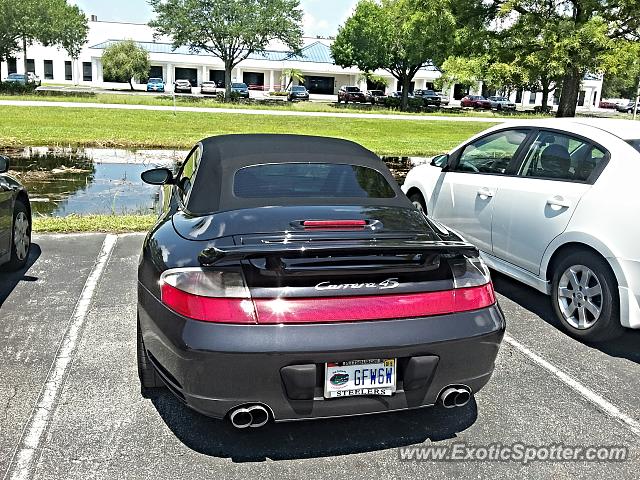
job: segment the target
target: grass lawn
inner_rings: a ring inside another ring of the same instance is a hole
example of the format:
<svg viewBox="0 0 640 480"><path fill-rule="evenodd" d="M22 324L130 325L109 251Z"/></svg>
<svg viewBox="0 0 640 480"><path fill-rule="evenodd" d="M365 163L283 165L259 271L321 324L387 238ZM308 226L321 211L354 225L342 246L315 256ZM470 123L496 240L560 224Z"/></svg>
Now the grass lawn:
<svg viewBox="0 0 640 480"><path fill-rule="evenodd" d="M442 116L496 118L504 118L503 114L497 112L468 110L415 113L407 113L378 106L353 104L345 105L311 102L293 102L279 101L275 104L262 104L257 102L245 103L223 103L212 97L195 97L178 95L176 99L176 106L194 107L271 110L340 113L369 113L382 114ZM93 96L75 96L71 94L63 96L35 95L0 95L0 100L31 100L57 102L70 102L162 106L173 106L173 100L168 96L149 95L139 92L135 94L98 93ZM532 113L520 113L518 114L510 114L507 118L546 118Z"/></svg>
<svg viewBox="0 0 640 480"><path fill-rule="evenodd" d="M60 233L93 232L123 233L130 232L148 231L155 224L157 217L153 215L71 215L64 217L59 217L37 216L33 218L33 233Z"/></svg>
<svg viewBox="0 0 640 480"><path fill-rule="evenodd" d="M92 146L130 148L169 148L186 149L202 138L213 135L239 133L291 133L337 137L355 141L381 155L414 156L427 156L445 152L475 133L490 127L491 123L468 122L393 120L376 119L324 118L285 116L239 115L228 113L179 112L174 116L172 112L135 110L95 109L89 108L23 107L2 106L0 118L0 147L23 146Z"/></svg>

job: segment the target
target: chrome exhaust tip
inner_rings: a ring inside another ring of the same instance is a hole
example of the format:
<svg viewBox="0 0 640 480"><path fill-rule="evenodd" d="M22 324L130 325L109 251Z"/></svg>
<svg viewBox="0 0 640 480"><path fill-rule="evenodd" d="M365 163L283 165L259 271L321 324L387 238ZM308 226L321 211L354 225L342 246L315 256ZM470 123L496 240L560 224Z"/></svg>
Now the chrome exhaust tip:
<svg viewBox="0 0 640 480"><path fill-rule="evenodd" d="M464 386L452 386L447 388L440 394L440 400L442 404L445 408L450 408L461 407L465 405L470 401L471 397L471 391L468 387Z"/></svg>
<svg viewBox="0 0 640 480"><path fill-rule="evenodd" d="M469 402L471 398L471 394L469 390L467 389L459 388L457 394L455 398L455 406L457 407L461 407L465 405Z"/></svg>
<svg viewBox="0 0 640 480"><path fill-rule="evenodd" d="M229 417L231 423L235 428L242 429L249 427L253 421L253 415L248 409L244 408L238 408L232 411Z"/></svg>
<svg viewBox="0 0 640 480"><path fill-rule="evenodd" d="M441 395L441 401L442 405L446 408L454 408L456 405L456 400L458 393L458 388L448 387Z"/></svg>
<svg viewBox="0 0 640 480"><path fill-rule="evenodd" d="M269 420L269 412L263 406L259 405L255 405L247 408L248 412L252 415L252 421L250 427L254 428L258 428L264 426Z"/></svg>
<svg viewBox="0 0 640 480"><path fill-rule="evenodd" d="M270 418L270 414L266 407L258 404L235 408L229 415L229 419L232 425L238 429L242 429L250 427L253 428L258 428L267 424Z"/></svg>

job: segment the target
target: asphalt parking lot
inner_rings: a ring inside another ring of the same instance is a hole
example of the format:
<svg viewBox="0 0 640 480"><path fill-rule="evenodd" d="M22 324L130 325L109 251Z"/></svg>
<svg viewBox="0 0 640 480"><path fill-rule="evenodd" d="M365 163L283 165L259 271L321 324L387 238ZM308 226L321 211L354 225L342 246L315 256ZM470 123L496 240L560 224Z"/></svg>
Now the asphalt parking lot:
<svg viewBox="0 0 640 480"><path fill-rule="evenodd" d="M571 339L558 329L545 296L498 275L494 280L509 326L492 381L463 408L449 410L437 407L406 412L342 419L270 425L244 432L186 409L167 392L147 399L140 395L135 362L136 268L143 235L87 235L35 236L28 270L14 274L0 273L0 477L5 479L236 478L477 478L638 478L640 435L640 332L628 332L620 341L592 347ZM478 446L513 444L583 446L628 446L629 458L623 462L536 461L527 465L510 461L402 461L397 447L453 444L458 442Z"/></svg>

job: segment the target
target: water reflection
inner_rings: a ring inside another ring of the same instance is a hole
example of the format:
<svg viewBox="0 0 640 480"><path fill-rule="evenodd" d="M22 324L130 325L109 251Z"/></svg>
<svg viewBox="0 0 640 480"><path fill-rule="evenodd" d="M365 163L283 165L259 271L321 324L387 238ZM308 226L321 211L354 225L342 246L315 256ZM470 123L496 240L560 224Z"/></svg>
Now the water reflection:
<svg viewBox="0 0 640 480"><path fill-rule="evenodd" d="M187 152L164 150L143 150L133 151L113 149L83 149L33 147L19 150L3 150L3 154L8 155L11 159L10 173L24 184L29 192L34 214L61 216L73 213L78 214L104 213L111 214L124 214L148 213L157 210L159 188L141 183L140 175L143 171L155 165L171 167L185 156Z"/></svg>
<svg viewBox="0 0 640 480"><path fill-rule="evenodd" d="M92 214L96 213L119 214L128 213L132 214L153 212L158 209L159 188L144 184L140 179L140 174L145 170L159 165L173 168L186 157L188 151L174 150L130 150L118 149L29 147L22 149L0 149L0 153L11 157L10 173L23 183L29 191L34 214L61 216L72 214ZM389 157L381 157L386 162L399 185L403 183L407 173L413 166L430 161L426 158L416 157Z"/></svg>

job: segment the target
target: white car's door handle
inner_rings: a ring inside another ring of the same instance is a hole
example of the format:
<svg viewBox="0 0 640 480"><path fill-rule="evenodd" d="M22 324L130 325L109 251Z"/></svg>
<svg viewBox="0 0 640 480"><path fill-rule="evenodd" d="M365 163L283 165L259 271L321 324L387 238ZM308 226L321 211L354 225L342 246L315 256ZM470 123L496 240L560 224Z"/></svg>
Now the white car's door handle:
<svg viewBox="0 0 640 480"><path fill-rule="evenodd" d="M482 187L477 191L478 196L486 198L490 198L494 196L495 192L486 187Z"/></svg>
<svg viewBox="0 0 640 480"><path fill-rule="evenodd" d="M561 195L557 195L552 197L547 200L547 204L553 207L554 206L564 208L569 208L571 207L571 203L563 198Z"/></svg>

